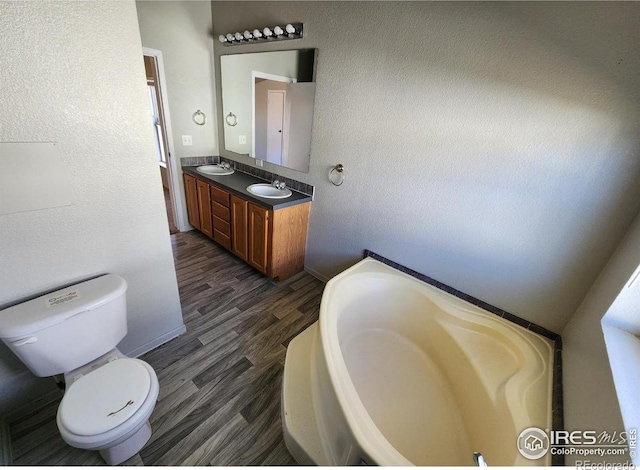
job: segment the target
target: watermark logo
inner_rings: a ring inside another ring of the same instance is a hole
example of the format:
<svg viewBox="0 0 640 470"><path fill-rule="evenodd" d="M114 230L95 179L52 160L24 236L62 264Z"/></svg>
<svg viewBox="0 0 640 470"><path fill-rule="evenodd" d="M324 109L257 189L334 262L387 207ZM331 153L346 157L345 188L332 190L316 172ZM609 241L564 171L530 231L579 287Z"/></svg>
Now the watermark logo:
<svg viewBox="0 0 640 470"><path fill-rule="evenodd" d="M530 460L536 460L541 458L549 452L550 442L548 436L542 429L533 427L523 430L518 437L517 444L518 449L521 455Z"/></svg>
<svg viewBox="0 0 640 470"><path fill-rule="evenodd" d="M603 457L616 455L620 456L628 454L631 459L636 458L637 430L632 428L627 432L609 432L605 431L598 433L594 430L578 431L554 430L542 429L535 427L530 427L521 432L517 441L517 447L521 455L530 460L537 460L550 453L554 455L595 456Z"/></svg>

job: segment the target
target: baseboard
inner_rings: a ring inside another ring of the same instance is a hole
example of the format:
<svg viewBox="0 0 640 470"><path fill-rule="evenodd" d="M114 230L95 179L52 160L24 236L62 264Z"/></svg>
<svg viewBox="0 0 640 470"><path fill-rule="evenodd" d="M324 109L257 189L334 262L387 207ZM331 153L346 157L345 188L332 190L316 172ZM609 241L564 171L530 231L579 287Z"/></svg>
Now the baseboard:
<svg viewBox="0 0 640 470"><path fill-rule="evenodd" d="M312 276L321 281L325 283L326 283L331 279L321 274L315 270L305 265L304 270Z"/></svg>
<svg viewBox="0 0 640 470"><path fill-rule="evenodd" d="M183 323L181 326L141 346L130 351L121 351L126 355L130 357L138 357L150 351L175 338L186 332L186 327Z"/></svg>
<svg viewBox="0 0 640 470"><path fill-rule="evenodd" d="M0 466L8 466L12 464L12 458L11 441L9 425L4 419L0 419Z"/></svg>

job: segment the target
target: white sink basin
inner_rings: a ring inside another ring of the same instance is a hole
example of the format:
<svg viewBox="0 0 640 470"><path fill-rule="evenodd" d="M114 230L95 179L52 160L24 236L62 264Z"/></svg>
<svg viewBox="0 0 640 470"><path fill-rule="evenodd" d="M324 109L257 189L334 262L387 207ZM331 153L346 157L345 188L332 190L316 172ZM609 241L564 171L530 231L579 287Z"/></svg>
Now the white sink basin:
<svg viewBox="0 0 640 470"><path fill-rule="evenodd" d="M280 199L289 197L293 194L289 189L285 189L281 190L274 187L268 183L260 183L258 184L253 184L247 187L247 190L252 194L260 197L274 199Z"/></svg>
<svg viewBox="0 0 640 470"><path fill-rule="evenodd" d="M226 175L230 175L234 173L234 169L225 169L217 165L203 165L205 166L200 166L196 168L198 172L209 175L216 175L221 176Z"/></svg>

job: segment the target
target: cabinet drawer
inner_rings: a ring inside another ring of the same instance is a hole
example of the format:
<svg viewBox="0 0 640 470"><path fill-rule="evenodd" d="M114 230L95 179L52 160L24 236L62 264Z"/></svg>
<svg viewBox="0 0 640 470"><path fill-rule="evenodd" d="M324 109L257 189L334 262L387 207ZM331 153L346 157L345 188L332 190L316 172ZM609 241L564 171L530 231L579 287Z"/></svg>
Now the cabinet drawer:
<svg viewBox="0 0 640 470"><path fill-rule="evenodd" d="M231 244L230 237L227 236L221 232L214 228L213 232L214 234L213 239L224 247L229 250L231 250Z"/></svg>
<svg viewBox="0 0 640 470"><path fill-rule="evenodd" d="M230 211L228 207L225 207L216 202L212 202L212 205L213 215L227 222L230 222Z"/></svg>
<svg viewBox="0 0 640 470"><path fill-rule="evenodd" d="M228 208L229 206L229 193L214 186L211 186L211 199L216 202Z"/></svg>
<svg viewBox="0 0 640 470"><path fill-rule="evenodd" d="M216 216L214 216L213 219L213 228L221 232L228 237L231 237L231 233L230 224Z"/></svg>

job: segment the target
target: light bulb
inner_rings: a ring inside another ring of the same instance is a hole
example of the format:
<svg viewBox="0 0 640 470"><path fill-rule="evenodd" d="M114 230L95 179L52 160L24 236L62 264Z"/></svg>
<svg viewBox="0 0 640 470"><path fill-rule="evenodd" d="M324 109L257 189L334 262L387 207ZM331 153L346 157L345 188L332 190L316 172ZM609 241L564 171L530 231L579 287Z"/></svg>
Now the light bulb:
<svg viewBox="0 0 640 470"><path fill-rule="evenodd" d="M248 40L252 39L253 37L250 31L246 30L244 32L244 38Z"/></svg>
<svg viewBox="0 0 640 470"><path fill-rule="evenodd" d="M223 43L227 42L227 40L226 36L222 35L219 36L219 40L222 44Z"/></svg>
<svg viewBox="0 0 640 470"><path fill-rule="evenodd" d="M263 30L264 36L268 38L269 37L273 35L272 31L267 27L266 26Z"/></svg>
<svg viewBox="0 0 640 470"><path fill-rule="evenodd" d="M236 39L235 38L231 33L228 33L226 36L227 41L232 42Z"/></svg>
<svg viewBox="0 0 640 470"><path fill-rule="evenodd" d="M241 41L243 39L243 35L241 33L237 32L235 34L235 39L239 41Z"/></svg>
<svg viewBox="0 0 640 470"><path fill-rule="evenodd" d="M273 31L277 36L281 36L285 33L284 32L279 26L275 26Z"/></svg>
<svg viewBox="0 0 640 470"><path fill-rule="evenodd" d="M261 30L255 29L253 31L253 36L256 38L261 38L262 36Z"/></svg>
<svg viewBox="0 0 640 470"><path fill-rule="evenodd" d="M286 32L290 34L294 34L296 31L295 27L291 24L287 24L285 28Z"/></svg>

